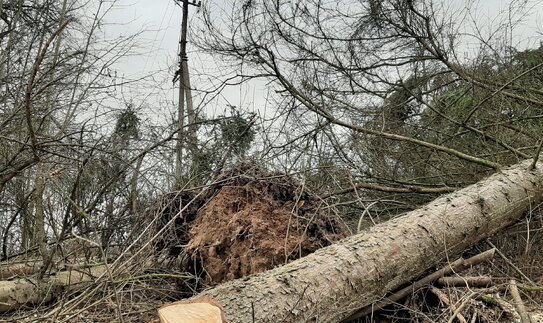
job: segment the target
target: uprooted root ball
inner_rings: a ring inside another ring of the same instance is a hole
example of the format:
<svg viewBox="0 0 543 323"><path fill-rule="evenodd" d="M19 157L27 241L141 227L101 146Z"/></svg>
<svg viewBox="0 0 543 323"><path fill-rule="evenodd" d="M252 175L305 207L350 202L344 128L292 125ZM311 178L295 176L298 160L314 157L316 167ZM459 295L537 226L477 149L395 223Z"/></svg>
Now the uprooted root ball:
<svg viewBox="0 0 543 323"><path fill-rule="evenodd" d="M200 260L209 282L217 283L264 271L304 256L332 243L346 235L346 229L337 218L322 210L320 200L305 190L303 186L291 177L275 173L268 173L249 165L243 165L223 174L209 190L208 196L213 195L200 210L189 232L190 240L185 250L194 258Z"/></svg>

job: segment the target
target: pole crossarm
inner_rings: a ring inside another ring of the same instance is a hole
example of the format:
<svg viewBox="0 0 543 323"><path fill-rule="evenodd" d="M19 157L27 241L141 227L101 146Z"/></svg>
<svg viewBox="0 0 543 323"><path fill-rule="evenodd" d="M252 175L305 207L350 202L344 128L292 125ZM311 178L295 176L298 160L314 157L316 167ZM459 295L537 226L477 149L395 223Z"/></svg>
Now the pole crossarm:
<svg viewBox="0 0 543 323"><path fill-rule="evenodd" d="M174 0L179 3L180 2L184 3L182 4L191 5L197 7L201 7L201 1L197 1L195 0L191 1L185 0Z"/></svg>

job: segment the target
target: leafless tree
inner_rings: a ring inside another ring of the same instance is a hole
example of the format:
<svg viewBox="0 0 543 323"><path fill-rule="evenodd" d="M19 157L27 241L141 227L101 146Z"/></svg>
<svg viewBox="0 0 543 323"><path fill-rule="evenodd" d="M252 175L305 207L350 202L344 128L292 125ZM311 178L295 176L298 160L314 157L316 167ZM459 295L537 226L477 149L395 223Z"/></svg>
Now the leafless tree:
<svg viewBox="0 0 543 323"><path fill-rule="evenodd" d="M211 4L206 9L197 44L204 51L213 53L230 64L231 70L239 79L257 77L269 79L272 103L288 126L281 130L282 143L270 147L269 153L283 156L291 166L310 170L308 179L314 181L330 197L361 191L349 197L361 202L353 205L366 209L370 202L377 200L380 206L372 209L393 213L412 208L433 196L467 185L504 166L534 155L539 142L542 95L535 76L541 73L541 47L523 51L500 40L519 23L512 16L523 17L530 8L528 3L516 3L502 26L485 35L470 9L443 2L426 0L348 1L311 1L297 2L277 0L273 1L244 1L234 4L230 11L217 13L217 7ZM523 56L531 56L530 64ZM474 52L467 56L459 53Z"/></svg>
<svg viewBox="0 0 543 323"><path fill-rule="evenodd" d="M111 39L101 39L97 32L101 27L103 17L116 3L103 1L88 3L76 1L17 1L0 1L0 97L1 101L0 124L0 186L2 242L2 259L22 253L40 253L44 260L43 272L47 269L61 242L71 237L73 233L108 242L114 226L126 225L128 213L138 209L136 195L145 148L153 145L144 142L136 144L130 141L137 127L137 110L120 107L116 119L107 105L116 94L117 88L123 86L111 71L115 62L131 52L136 35ZM91 17L85 15L84 10L95 10L95 15ZM121 228L117 233L122 237L124 232ZM119 197L111 198L114 193L118 193Z"/></svg>

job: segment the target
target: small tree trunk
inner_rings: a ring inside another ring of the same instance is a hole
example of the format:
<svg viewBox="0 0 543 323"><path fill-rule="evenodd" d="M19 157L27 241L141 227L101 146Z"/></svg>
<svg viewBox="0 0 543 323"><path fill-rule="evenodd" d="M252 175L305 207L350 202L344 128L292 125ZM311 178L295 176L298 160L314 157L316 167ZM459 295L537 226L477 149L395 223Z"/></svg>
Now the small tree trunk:
<svg viewBox="0 0 543 323"><path fill-rule="evenodd" d="M352 236L292 263L255 276L226 283L204 292L199 297L211 297L223 305L229 322L267 322L338 322L350 316L359 309L370 305L401 285L419 276L429 269L518 220L529 209L531 204L540 202L543 198L543 163L538 163L537 168L530 171L531 159L495 174L487 179L458 191L441 197L421 208L389 221L375 226L362 233Z"/></svg>
<svg viewBox="0 0 543 323"><path fill-rule="evenodd" d="M34 202L35 213L34 214L34 237L35 239L34 244L38 246L41 256L45 265L48 261L49 252L46 244L48 243L47 238L45 221L44 202L43 198L45 189L45 178L46 176L45 165L41 164L38 167L35 181ZM45 272L47 268L43 268L43 272Z"/></svg>
<svg viewBox="0 0 543 323"><path fill-rule="evenodd" d="M32 200L31 195L26 193L26 182L22 179L16 179L17 188L16 195L16 204L20 211L19 219L20 223L21 239L20 250L21 252L27 250L30 246L30 242L33 238L32 229L32 219L33 213L32 211L33 207L31 201ZM6 230L5 234L10 234ZM2 256L7 257L7 253Z"/></svg>
<svg viewBox="0 0 543 323"><path fill-rule="evenodd" d="M134 217L134 215L138 214L138 188L137 186L141 168L145 154L143 154L138 158L130 183L130 201L129 199L130 206L130 210L133 217Z"/></svg>

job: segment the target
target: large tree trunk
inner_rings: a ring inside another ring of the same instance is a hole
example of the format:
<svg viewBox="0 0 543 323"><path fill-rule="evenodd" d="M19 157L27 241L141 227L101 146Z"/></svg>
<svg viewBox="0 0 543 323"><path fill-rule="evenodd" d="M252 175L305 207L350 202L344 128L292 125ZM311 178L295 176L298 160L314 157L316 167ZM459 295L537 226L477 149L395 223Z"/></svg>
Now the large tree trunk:
<svg viewBox="0 0 543 323"><path fill-rule="evenodd" d="M531 203L537 203L543 199L543 163L538 163L536 170L529 170L531 161L525 161L491 176L487 179L458 191L441 197L419 209L355 235L289 264L247 279L241 279L220 285L199 295L215 299L223 305L229 322L339 322L361 308L372 304L404 283L412 280L430 268L518 220L530 207Z"/></svg>

